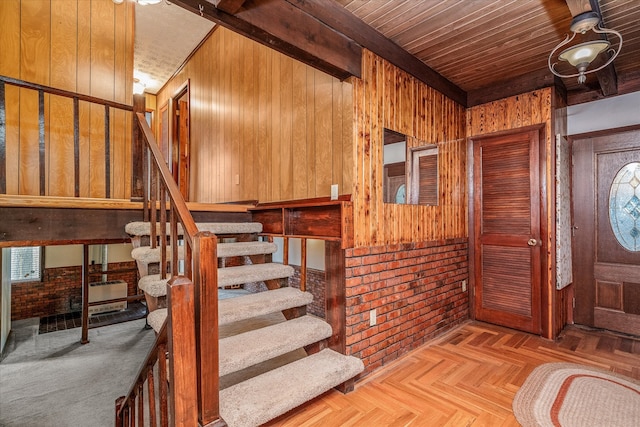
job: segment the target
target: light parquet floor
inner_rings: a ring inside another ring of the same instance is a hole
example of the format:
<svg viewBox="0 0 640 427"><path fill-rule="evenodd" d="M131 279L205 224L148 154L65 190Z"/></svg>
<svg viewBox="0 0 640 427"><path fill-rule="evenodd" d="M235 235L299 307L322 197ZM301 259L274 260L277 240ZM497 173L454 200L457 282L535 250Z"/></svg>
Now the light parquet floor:
<svg viewBox="0 0 640 427"><path fill-rule="evenodd" d="M333 390L271 422L268 426L431 426L520 426L513 415L511 404L516 392L536 366L549 362L569 362L595 366L640 379L640 339L610 333L569 326L555 342L506 328L473 321L464 324L430 343L411 352L357 384L354 392L345 395Z"/></svg>

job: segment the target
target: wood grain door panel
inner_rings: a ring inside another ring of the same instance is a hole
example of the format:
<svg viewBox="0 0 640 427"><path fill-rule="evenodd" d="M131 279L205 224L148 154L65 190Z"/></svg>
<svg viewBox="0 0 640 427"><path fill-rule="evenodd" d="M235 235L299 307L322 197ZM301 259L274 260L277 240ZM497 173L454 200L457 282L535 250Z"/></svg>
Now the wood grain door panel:
<svg viewBox="0 0 640 427"><path fill-rule="evenodd" d="M540 199L540 172L539 129L474 140L474 264L474 310L476 319L511 327L533 333L540 333L540 282L541 278Z"/></svg>
<svg viewBox="0 0 640 427"><path fill-rule="evenodd" d="M614 235L609 215L609 199L612 183L618 172L627 164L640 161L640 130L612 132L608 135L574 140L572 145L574 162L573 171L573 205L575 233L573 244L573 270L575 289L575 321L580 324L640 335L640 251L632 251L623 247ZM640 188L635 194L640 197Z"/></svg>

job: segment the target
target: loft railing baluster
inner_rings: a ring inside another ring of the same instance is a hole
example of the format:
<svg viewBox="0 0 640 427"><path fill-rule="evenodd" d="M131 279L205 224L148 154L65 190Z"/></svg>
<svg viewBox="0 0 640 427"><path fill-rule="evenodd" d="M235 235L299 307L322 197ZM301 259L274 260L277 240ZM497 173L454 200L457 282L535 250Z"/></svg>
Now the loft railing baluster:
<svg viewBox="0 0 640 427"><path fill-rule="evenodd" d="M74 131L74 193L75 197L80 197L80 135L79 112L79 101L78 97L73 97L73 109Z"/></svg>
<svg viewBox="0 0 640 427"><path fill-rule="evenodd" d="M5 85L4 81L0 81L0 194L6 194L6 112L5 105L6 107L5 92Z"/></svg>
<svg viewBox="0 0 640 427"><path fill-rule="evenodd" d="M46 150L45 143L45 119L44 96L44 91L39 89L38 94L38 117L39 139L39 170L40 192L40 196L45 196L46 192L46 181L45 154Z"/></svg>
<svg viewBox="0 0 640 427"><path fill-rule="evenodd" d="M104 129L105 163L105 197L110 199L111 195L111 163L110 156L111 152L110 145L111 136L110 127L110 107L105 105Z"/></svg>

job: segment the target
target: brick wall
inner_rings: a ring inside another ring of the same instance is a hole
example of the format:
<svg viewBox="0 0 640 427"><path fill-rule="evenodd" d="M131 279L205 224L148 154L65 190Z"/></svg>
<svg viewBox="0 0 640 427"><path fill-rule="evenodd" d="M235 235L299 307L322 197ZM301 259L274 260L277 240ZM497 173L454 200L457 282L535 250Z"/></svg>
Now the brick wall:
<svg viewBox="0 0 640 427"><path fill-rule="evenodd" d="M11 295L11 315L13 321L32 317L41 317L81 310L82 296L81 286L82 282L82 266L76 266L44 269L42 281L34 282L25 282L12 284ZM128 295L135 295L137 291L137 270L132 272L109 274L107 280L125 280L128 285ZM116 270L136 267L135 261L130 262L110 263L108 269ZM90 265L90 272L101 272L101 264ZM91 281L101 281L100 274L91 277Z"/></svg>
<svg viewBox="0 0 640 427"><path fill-rule="evenodd" d="M346 337L347 353L360 358L365 364L365 375L469 318L469 304L468 293L462 291L461 281L468 280L468 239L451 239L438 241L350 249L346 251ZM370 327L370 312L373 308L377 310L377 324Z"/></svg>
<svg viewBox="0 0 640 427"><path fill-rule="evenodd" d="M307 306L307 313L312 314L321 318L325 319L325 296L326 278L325 271L307 268L306 277L306 290L312 294L314 298L311 304ZM289 286L300 288L300 266L291 265L294 269L294 276L289 278Z"/></svg>

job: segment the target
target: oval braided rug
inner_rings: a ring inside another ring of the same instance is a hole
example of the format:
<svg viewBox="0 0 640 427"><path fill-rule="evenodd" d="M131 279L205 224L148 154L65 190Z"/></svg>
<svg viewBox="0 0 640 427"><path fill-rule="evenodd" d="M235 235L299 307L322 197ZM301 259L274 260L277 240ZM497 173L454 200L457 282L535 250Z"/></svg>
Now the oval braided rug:
<svg viewBox="0 0 640 427"><path fill-rule="evenodd" d="M549 426L576 427L594 426L603 427L640 427L640 381L600 369L569 363L548 363L535 368L518 391L512 404L515 417L523 427L545 427Z"/></svg>

